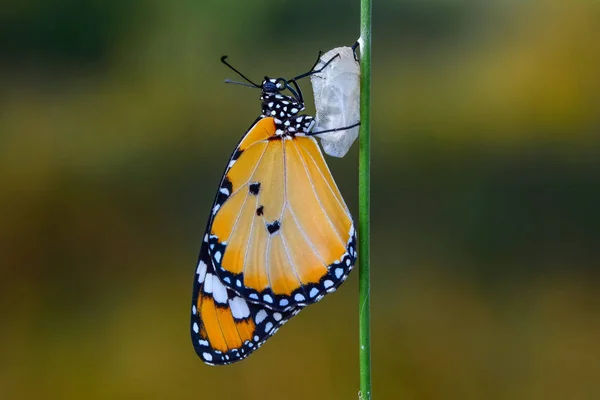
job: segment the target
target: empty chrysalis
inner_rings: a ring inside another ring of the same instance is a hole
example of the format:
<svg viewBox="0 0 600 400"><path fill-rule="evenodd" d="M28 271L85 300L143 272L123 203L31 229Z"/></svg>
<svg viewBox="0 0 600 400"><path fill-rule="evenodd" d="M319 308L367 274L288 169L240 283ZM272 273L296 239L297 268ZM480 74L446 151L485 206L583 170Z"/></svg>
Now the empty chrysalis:
<svg viewBox="0 0 600 400"><path fill-rule="evenodd" d="M356 124L360 118L360 67L352 47L337 47L322 55L315 69L319 69L328 61L335 57L337 57L321 71L311 76L316 112L316 124L313 132L335 129ZM347 129L324 133L319 135L323 149L328 155L336 157L343 157L348 151L358 136L359 126Z"/></svg>

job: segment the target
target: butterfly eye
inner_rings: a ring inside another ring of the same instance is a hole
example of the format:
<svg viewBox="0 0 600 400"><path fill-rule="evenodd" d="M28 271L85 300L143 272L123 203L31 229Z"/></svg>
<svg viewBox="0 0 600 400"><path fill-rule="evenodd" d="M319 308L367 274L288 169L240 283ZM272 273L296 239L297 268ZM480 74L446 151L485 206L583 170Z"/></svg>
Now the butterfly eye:
<svg viewBox="0 0 600 400"><path fill-rule="evenodd" d="M264 80L262 87L263 92L270 93L275 93L279 91L279 90L276 84L273 80L267 79Z"/></svg>

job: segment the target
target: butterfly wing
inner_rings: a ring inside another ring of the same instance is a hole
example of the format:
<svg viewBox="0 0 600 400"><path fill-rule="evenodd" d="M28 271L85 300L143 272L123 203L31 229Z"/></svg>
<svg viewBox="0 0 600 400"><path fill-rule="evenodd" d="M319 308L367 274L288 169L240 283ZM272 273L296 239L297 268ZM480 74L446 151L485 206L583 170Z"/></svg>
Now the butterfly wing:
<svg viewBox="0 0 600 400"><path fill-rule="evenodd" d="M191 331L192 341L197 354L206 363L212 365L219 365L232 363L243 359L259 347L270 337L290 318L300 312L301 308L297 308L283 312L275 311L259 304L248 302L230 289L223 285L216 275L212 261L208 251L209 245L207 236L205 236L201 249L194 282L192 306Z"/></svg>
<svg viewBox="0 0 600 400"><path fill-rule="evenodd" d="M328 292L333 291L344 281L356 260L356 234L350 213L334 181L317 144L313 138L301 136L291 137L277 136L273 117L266 117L258 120L241 141L228 164L213 209L212 219L209 225L208 251L216 273L222 283L247 300L263 304L271 309L289 310L318 301Z"/></svg>

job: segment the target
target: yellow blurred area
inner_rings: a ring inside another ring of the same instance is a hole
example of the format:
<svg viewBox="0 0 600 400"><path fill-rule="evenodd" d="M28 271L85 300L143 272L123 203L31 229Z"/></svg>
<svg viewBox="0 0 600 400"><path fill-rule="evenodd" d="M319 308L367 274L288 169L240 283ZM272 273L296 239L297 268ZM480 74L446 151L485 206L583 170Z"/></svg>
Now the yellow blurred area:
<svg viewBox="0 0 600 400"><path fill-rule="evenodd" d="M224 78L238 79L218 61L226 53L232 64L257 81L265 75L290 77L308 70L319 51L353 43L358 31L358 5L341 1L169 2L150 0L91 2L72 0L23 3L11 0L0 5L0 312L0 399L187 399L191 398L298 399L358 398L357 272L334 294L303 311L245 362L224 367L207 367L195 355L189 337L191 289L197 254L211 203L229 153L260 111L257 91L223 83ZM456 0L401 1L383 0L374 3L373 61L372 294L373 383L374 399L600 399L600 276L600 200L600 3L593 1L556 2L547 0L468 2ZM327 159L350 209L356 214L356 145L345 159ZM311 112L309 81L302 85Z"/></svg>

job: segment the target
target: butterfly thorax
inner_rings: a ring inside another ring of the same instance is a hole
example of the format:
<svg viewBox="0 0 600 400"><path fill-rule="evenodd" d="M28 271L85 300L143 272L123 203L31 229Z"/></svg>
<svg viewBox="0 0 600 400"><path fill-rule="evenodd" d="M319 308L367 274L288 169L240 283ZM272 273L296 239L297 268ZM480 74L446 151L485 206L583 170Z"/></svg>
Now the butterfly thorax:
<svg viewBox="0 0 600 400"><path fill-rule="evenodd" d="M305 134L310 132L314 124L314 120L312 116L306 115L299 115L297 114L305 109L304 104L296 100L294 97L283 95L279 93L263 93L261 97L262 103L262 117L273 117L276 127L276 135L281 136L294 136L297 134Z"/></svg>

